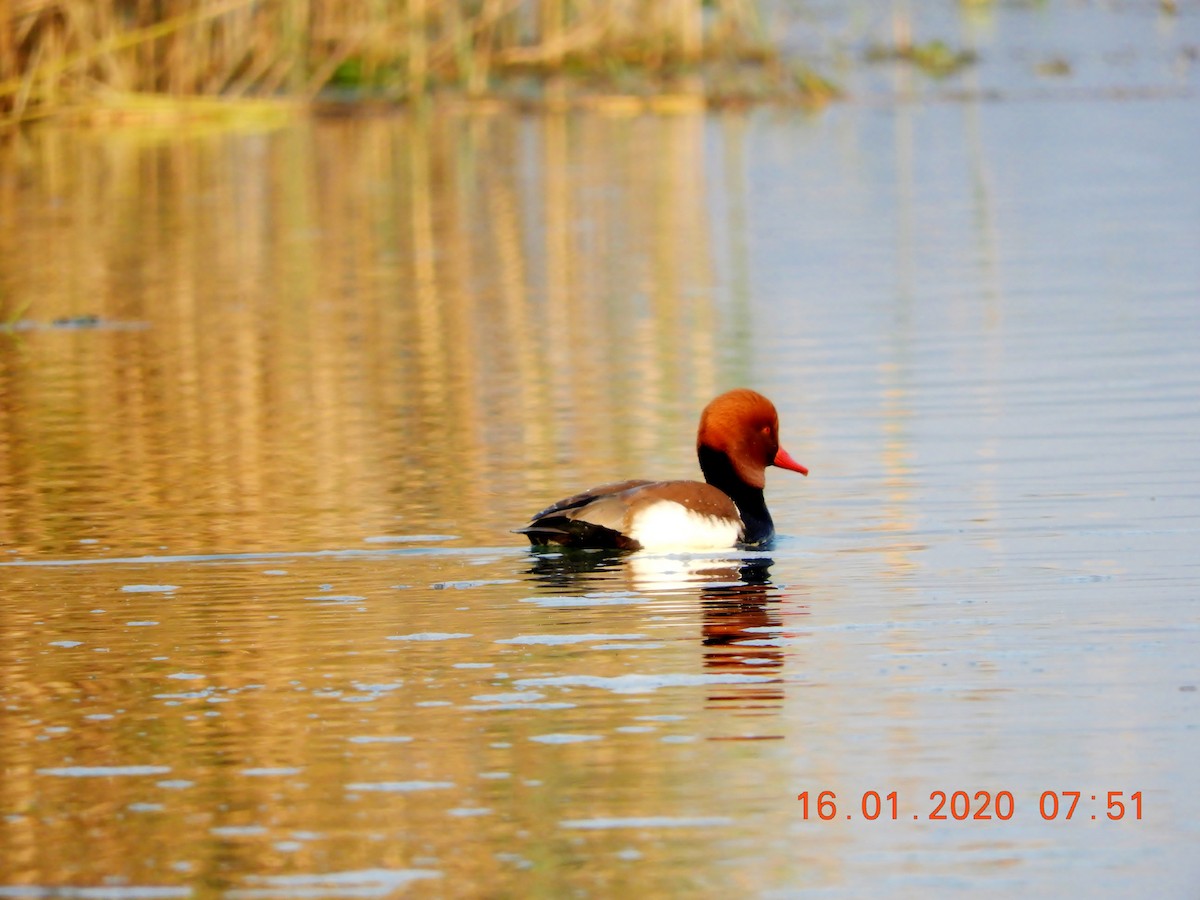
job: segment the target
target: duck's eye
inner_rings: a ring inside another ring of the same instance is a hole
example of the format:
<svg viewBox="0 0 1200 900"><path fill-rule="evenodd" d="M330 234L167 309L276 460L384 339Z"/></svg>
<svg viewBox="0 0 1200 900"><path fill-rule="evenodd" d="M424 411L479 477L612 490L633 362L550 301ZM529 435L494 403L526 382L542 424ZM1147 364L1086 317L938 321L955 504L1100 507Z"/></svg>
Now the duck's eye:
<svg viewBox="0 0 1200 900"><path fill-rule="evenodd" d="M773 460L778 448L778 439L774 429L769 426L765 426L760 430L762 446L768 459Z"/></svg>

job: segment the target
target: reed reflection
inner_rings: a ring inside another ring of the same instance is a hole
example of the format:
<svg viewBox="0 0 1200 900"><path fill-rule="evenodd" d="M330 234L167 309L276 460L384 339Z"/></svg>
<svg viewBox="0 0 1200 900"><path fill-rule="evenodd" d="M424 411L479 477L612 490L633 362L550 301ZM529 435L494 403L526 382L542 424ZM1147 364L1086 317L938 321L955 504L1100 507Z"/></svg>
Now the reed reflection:
<svg viewBox="0 0 1200 900"><path fill-rule="evenodd" d="M722 255L711 243L703 116L475 116L428 112L387 118L317 121L269 134L190 135L174 142L130 133L83 135L46 127L0 150L0 316L9 352L0 353L0 542L24 552L64 551L96 533L121 552L160 548L193 552L341 546L383 529L455 534L480 544L507 542L502 523L516 519L529 496L555 493L571 466L548 469L530 462L559 459L603 475L618 465L659 458L689 443L687 420L729 374L719 371L730 325L715 270ZM51 327L57 318L91 316L96 327L68 330ZM41 250L60 247L52 263Z"/></svg>

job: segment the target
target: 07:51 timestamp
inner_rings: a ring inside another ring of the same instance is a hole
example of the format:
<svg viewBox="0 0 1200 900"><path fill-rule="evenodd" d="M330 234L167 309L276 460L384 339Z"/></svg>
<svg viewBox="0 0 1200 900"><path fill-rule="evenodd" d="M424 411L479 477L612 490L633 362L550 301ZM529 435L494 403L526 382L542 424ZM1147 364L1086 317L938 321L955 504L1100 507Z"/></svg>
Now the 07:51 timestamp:
<svg viewBox="0 0 1200 900"><path fill-rule="evenodd" d="M1097 820L1098 816L1114 821L1122 819L1130 812L1136 820L1142 820L1142 792L1109 791L1105 794L1085 794L1080 791L1061 791L1045 790L1039 796L1038 807L1042 820L1070 820L1074 818ZM1009 791L951 791L935 790L929 794L930 808L910 816L914 820L993 820L1007 821L1013 818L1017 806L1013 793ZM868 790L847 802L843 800L840 812L837 793L826 790L812 795L807 791L798 794L803 819L815 818L824 821L860 817L872 821L882 818L893 820L901 819L899 794L895 790L881 796L878 791ZM1092 813L1090 803L1102 802L1104 806ZM1081 799L1085 807L1079 811Z"/></svg>

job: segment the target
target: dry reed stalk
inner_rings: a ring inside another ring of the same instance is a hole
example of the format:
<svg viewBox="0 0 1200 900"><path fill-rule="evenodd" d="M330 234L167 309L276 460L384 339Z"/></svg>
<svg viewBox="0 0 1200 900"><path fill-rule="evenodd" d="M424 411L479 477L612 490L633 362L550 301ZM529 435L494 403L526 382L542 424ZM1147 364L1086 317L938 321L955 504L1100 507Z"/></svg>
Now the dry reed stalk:
<svg viewBox="0 0 1200 900"><path fill-rule="evenodd" d="M306 73L302 64L309 56L308 39L308 24L311 18L310 0L285 0L283 11L283 34L281 54L291 62L287 71L287 83L288 91L293 94L302 90L306 81Z"/></svg>
<svg viewBox="0 0 1200 900"><path fill-rule="evenodd" d="M15 44L13 29L8 25L13 21L12 0L0 0L0 84L13 77L16 71Z"/></svg>
<svg viewBox="0 0 1200 900"><path fill-rule="evenodd" d="M556 67L562 64L564 53L566 11L564 7L564 0L542 0L539 9L540 38L544 49L541 58L547 65Z"/></svg>
<svg viewBox="0 0 1200 900"><path fill-rule="evenodd" d="M701 5L687 0L674 0L674 12L678 34L677 39L681 56L686 60L693 61L700 57L702 49L702 10Z"/></svg>
<svg viewBox="0 0 1200 900"><path fill-rule="evenodd" d="M53 24L45 26L46 39L34 41L34 52L50 46L49 60L43 62L36 60L34 65L26 65L24 75L0 81L0 97L13 93L26 78L51 86L58 79L105 56L148 44L173 35L193 24L223 15L232 10L252 4L255 0L225 0L200 9L128 31L118 31L104 36L84 35L80 38L85 44L69 54L64 32L82 17L86 17L89 4L73 2L45 3L44 8L61 14L61 23L57 27ZM0 25L11 27L14 19ZM25 38L18 26L18 39Z"/></svg>
<svg viewBox="0 0 1200 900"><path fill-rule="evenodd" d="M426 37L426 0L409 0L408 17L408 79L404 89L410 97L424 92L427 83L428 71L428 47Z"/></svg>

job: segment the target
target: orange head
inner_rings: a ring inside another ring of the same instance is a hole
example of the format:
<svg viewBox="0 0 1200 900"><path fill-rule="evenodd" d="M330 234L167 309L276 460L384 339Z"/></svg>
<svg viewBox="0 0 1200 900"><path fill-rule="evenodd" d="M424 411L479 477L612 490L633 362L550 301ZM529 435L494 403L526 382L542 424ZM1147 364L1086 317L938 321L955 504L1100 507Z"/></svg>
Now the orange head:
<svg viewBox="0 0 1200 900"><path fill-rule="evenodd" d="M752 487L762 489L765 485L765 467L773 465L808 475L808 469L796 461L780 446L778 435L778 414L773 404L765 396L748 389L735 389L718 396L707 405L701 415L697 439L698 450L703 447L726 454L741 480Z"/></svg>

